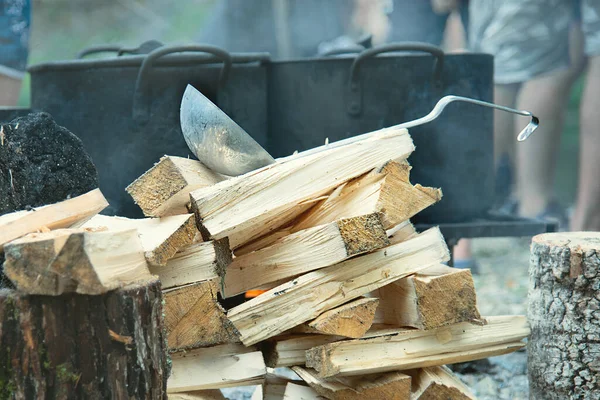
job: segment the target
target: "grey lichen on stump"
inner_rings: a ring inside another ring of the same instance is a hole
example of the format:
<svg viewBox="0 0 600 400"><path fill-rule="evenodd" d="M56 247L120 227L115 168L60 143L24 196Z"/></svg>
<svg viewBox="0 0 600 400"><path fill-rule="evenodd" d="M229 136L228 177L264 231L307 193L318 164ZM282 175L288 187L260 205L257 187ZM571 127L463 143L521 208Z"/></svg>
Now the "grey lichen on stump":
<svg viewBox="0 0 600 400"><path fill-rule="evenodd" d="M60 296L40 296L26 295L10 290L0 290L0 399L10 398L71 399L87 398L92 399L166 399L166 385L168 374L166 343L163 331L161 290L159 281L155 280L142 285L133 285L100 295L65 294Z"/></svg>
<svg viewBox="0 0 600 400"><path fill-rule="evenodd" d="M528 347L528 364L531 399L600 399L600 233L582 232L580 233L556 233L539 235L533 238L531 249L528 317L532 332Z"/></svg>

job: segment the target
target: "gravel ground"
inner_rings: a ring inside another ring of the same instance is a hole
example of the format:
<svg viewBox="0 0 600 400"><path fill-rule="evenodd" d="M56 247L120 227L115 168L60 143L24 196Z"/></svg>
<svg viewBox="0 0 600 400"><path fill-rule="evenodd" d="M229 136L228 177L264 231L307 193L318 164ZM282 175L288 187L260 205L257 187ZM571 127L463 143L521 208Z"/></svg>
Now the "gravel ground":
<svg viewBox="0 0 600 400"><path fill-rule="evenodd" d="M481 239L473 240L473 251L480 267L479 274L475 275L474 279L478 297L478 306L482 315L526 315L527 303L529 253L530 238L500 238L498 239ZM525 351L518 352L471 363L460 364L452 367L480 400L495 400L499 399L524 400L529 398L529 389L527 377L527 356Z"/></svg>
<svg viewBox="0 0 600 400"><path fill-rule="evenodd" d="M474 254L480 266L479 274L473 276L478 296L478 306L482 315L507 315L526 314L526 303L528 286L529 238L499 238L495 239L477 239L472 241ZM459 364L452 367L458 375L473 391L479 400L527 400L529 392L526 367L527 359L525 350L514 353L470 363ZM223 389L225 396L232 400L249 400L255 387Z"/></svg>

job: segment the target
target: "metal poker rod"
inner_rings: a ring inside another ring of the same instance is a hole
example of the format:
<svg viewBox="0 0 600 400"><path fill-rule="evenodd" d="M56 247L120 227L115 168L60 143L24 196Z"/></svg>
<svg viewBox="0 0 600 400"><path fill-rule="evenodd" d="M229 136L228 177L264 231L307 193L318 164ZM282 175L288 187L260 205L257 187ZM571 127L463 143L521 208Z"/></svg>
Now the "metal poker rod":
<svg viewBox="0 0 600 400"><path fill-rule="evenodd" d="M410 128L422 125L432 121L439 117L448 104L459 101L496 109L518 115L530 117L530 121L526 127L517 135L517 140L521 142L529 138L539 126L539 119L530 112L523 110L519 110L483 101L455 95L449 95L440 99L436 104L430 113L420 118L410 121L392 126L385 129L396 128ZM302 152L298 155L294 155L279 159L281 161L293 157L303 157L320 152L366 139L376 134L377 131L356 136L331 143Z"/></svg>

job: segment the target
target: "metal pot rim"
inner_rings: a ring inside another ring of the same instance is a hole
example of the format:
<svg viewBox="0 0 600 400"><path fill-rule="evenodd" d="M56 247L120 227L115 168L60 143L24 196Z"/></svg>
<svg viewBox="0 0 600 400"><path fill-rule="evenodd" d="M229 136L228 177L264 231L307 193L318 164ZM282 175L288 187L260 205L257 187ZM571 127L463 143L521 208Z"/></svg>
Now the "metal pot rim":
<svg viewBox="0 0 600 400"><path fill-rule="evenodd" d="M119 57L98 59L81 59L54 61L32 65L28 67L27 72L34 73L62 70L81 70L101 68L119 68L130 67L139 68L147 55L128 55ZM223 61L212 55L204 54L175 54L163 57L155 63L159 67L189 66L200 64L219 64ZM231 56L233 64L261 64L270 61L270 53L260 52L262 53L232 53Z"/></svg>

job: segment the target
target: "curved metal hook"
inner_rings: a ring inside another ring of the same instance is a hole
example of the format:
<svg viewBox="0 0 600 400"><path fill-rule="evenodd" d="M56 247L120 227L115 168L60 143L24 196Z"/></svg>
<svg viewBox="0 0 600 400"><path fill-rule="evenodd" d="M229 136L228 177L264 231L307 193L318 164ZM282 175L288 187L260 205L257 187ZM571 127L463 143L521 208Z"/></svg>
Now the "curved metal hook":
<svg viewBox="0 0 600 400"><path fill-rule="evenodd" d="M448 95L440 99L436 104L431 112L425 116L411 121L395 125L388 128L409 128L421 125L435 120L449 103L456 101L462 101L486 107L489 107L516 114L532 118L529 123L517 136L517 141L523 141L530 137L532 133L536 130L539 125L539 119L528 111L514 109L479 100L453 95ZM293 157L304 157L322 151L345 145L371 137L379 131L377 131L355 136L328 144L324 146L317 147L298 154L278 159L279 162Z"/></svg>
<svg viewBox="0 0 600 400"><path fill-rule="evenodd" d="M409 128L430 122L437 118L448 104L455 101L460 101L497 109L519 115L531 117L531 119L527 126L517 135L517 141L525 141L537 128L539 125L539 119L528 111L514 109L479 100L469 98L460 96L448 95L439 100L431 112L425 116L415 120L393 126L396 128Z"/></svg>

